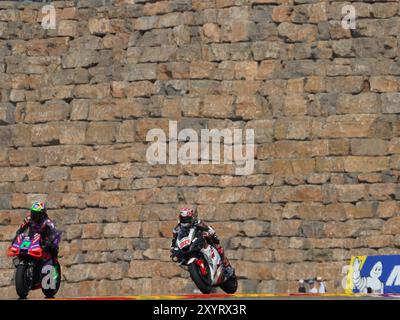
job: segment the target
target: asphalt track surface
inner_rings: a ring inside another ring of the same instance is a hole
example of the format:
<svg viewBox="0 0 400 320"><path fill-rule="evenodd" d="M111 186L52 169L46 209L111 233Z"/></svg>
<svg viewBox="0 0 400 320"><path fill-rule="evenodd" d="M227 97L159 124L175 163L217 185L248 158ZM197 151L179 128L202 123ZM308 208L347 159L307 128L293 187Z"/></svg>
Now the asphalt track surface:
<svg viewBox="0 0 400 320"><path fill-rule="evenodd" d="M223 299L226 300L369 300L392 299L400 299L400 295L392 295L388 294L380 295L345 294L235 294L231 295L225 294L211 294L207 295L199 294L188 294L184 295L175 295L153 296L118 296L96 297L65 298L58 298L53 300L129 300L194 300L198 299L217 300Z"/></svg>

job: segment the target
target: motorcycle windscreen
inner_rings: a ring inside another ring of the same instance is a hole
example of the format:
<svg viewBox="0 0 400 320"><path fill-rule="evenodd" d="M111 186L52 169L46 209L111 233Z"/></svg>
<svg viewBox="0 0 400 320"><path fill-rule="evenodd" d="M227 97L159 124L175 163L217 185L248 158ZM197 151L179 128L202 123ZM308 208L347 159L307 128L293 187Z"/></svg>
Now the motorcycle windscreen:
<svg viewBox="0 0 400 320"><path fill-rule="evenodd" d="M193 232L191 228L183 228L179 231L177 239L177 245L180 250L185 250L189 249L189 247L192 241Z"/></svg>
<svg viewBox="0 0 400 320"><path fill-rule="evenodd" d="M177 240L180 240L189 236L190 228L180 228L180 229L177 236Z"/></svg>

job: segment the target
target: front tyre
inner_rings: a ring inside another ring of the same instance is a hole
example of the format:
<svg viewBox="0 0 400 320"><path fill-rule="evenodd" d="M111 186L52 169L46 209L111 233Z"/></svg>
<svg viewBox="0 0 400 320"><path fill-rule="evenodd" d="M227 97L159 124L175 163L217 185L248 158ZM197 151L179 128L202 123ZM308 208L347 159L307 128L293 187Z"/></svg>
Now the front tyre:
<svg viewBox="0 0 400 320"><path fill-rule="evenodd" d="M225 282L224 282L220 285L221 289L228 294L233 294L237 291L238 283L237 278L236 276L228 278Z"/></svg>
<svg viewBox="0 0 400 320"><path fill-rule="evenodd" d="M210 272L208 266L209 265L206 265L207 273L208 271L206 278L201 274L199 267L196 263L191 263L189 266L189 271L191 278L196 285L199 290L204 294L210 294L212 290L212 285L210 285L211 281Z"/></svg>
<svg viewBox="0 0 400 320"><path fill-rule="evenodd" d="M28 295L31 288L32 280L30 275L29 274L29 266L25 264L20 264L17 266L15 279L16 291L20 299L26 299Z"/></svg>

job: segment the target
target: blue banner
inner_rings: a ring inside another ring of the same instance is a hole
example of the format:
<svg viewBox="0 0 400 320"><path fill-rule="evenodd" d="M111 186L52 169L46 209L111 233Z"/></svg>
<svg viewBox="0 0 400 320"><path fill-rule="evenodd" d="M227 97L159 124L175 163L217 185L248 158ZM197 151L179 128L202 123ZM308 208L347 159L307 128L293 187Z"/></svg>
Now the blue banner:
<svg viewBox="0 0 400 320"><path fill-rule="evenodd" d="M349 293L358 293L389 294L400 294L400 255L386 255L382 256L360 256L352 257L350 267L350 271L348 274L346 291Z"/></svg>

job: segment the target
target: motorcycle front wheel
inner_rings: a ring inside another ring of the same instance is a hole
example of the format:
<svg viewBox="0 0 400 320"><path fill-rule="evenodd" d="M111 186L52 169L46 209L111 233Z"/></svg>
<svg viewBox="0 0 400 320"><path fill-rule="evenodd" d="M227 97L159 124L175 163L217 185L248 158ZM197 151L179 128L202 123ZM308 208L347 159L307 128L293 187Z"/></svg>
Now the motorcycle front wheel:
<svg viewBox="0 0 400 320"><path fill-rule="evenodd" d="M191 263L189 266L189 271L191 278L196 285L199 290L204 294L210 294L213 288L211 284L211 280L210 271L208 266L206 262L204 262L207 270L207 274L205 278L203 275L202 275L198 265L195 263Z"/></svg>
<svg viewBox="0 0 400 320"><path fill-rule="evenodd" d="M31 276L28 274L30 270L28 265L24 263L18 265L16 271L15 281L16 289L17 293L21 300L22 299L26 299L28 295L31 288L32 282Z"/></svg>

